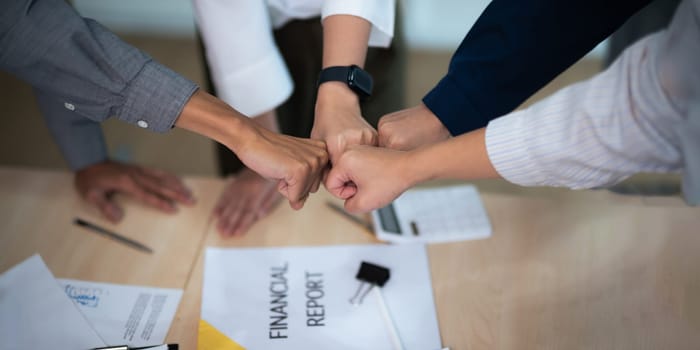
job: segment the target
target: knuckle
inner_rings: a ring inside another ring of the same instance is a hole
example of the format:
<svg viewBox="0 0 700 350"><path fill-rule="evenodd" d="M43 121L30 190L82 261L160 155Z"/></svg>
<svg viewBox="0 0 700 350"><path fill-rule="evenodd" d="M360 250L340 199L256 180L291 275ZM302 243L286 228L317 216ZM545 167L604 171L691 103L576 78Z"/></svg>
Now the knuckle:
<svg viewBox="0 0 700 350"><path fill-rule="evenodd" d="M377 135L377 134L374 130L370 130L367 129L363 130L363 135L362 133L363 139L373 140Z"/></svg>
<svg viewBox="0 0 700 350"><path fill-rule="evenodd" d="M306 176L311 170L311 166L309 163L305 162L299 162L296 167L295 172L300 175L302 176Z"/></svg>
<svg viewBox="0 0 700 350"><path fill-rule="evenodd" d="M377 130L379 135L383 135L390 134L392 130L391 129L390 125L389 125L386 123L381 123L381 120L380 123L378 125Z"/></svg>
<svg viewBox="0 0 700 350"><path fill-rule="evenodd" d="M310 169L311 171L315 171L319 169L321 166L321 159L318 157L312 157L310 160Z"/></svg>
<svg viewBox="0 0 700 350"><path fill-rule="evenodd" d="M385 139L385 143L387 147L391 148L395 148L398 146L399 142L396 137L394 137L392 136Z"/></svg>
<svg viewBox="0 0 700 350"><path fill-rule="evenodd" d="M392 139L396 137L396 133L390 128L380 128L378 131L378 135L379 139L386 143L387 142L391 141Z"/></svg>

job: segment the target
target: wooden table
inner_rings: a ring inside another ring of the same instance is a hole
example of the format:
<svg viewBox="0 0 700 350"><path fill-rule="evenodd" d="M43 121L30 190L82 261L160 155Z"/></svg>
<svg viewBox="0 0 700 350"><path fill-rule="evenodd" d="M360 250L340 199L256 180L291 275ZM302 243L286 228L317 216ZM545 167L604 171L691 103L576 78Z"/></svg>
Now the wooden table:
<svg viewBox="0 0 700 350"><path fill-rule="evenodd" d="M483 199L492 222L495 234L486 240L428 246L435 299L443 344L454 350L467 349L679 349L700 348L700 247L700 209L686 207L673 200L651 201L636 197L621 197L605 191L565 192L560 196L546 198L483 194ZM325 201L333 199L325 192L311 197L303 210L294 213L286 204L279 205L272 215L253 227L246 236L224 240L210 226L204 246L239 247L346 244L375 242L361 228L326 208ZM169 336L188 349L196 348L196 331L200 313L203 259L200 254Z"/></svg>
<svg viewBox="0 0 700 350"><path fill-rule="evenodd" d="M619 197L603 191L565 192L560 196L548 197L482 194L495 231L491 239L428 246L434 292L443 344L455 349L700 349L700 209L686 207L674 201L648 201L632 197ZM101 281L186 289L167 339L187 349L195 349L200 307L204 246L234 247L371 243L375 240L356 225L326 208L325 201L332 200L326 192L313 195L303 210L295 212L284 203L241 238L222 239L209 221L209 214L224 183L220 180L195 178L185 180L200 198L197 206L183 209L178 216L167 216L128 202L125 222L113 228L153 247L157 252L150 256L82 231L70 223L77 214L104 225L95 212L75 197L69 174L7 169L0 169L0 217L3 226L0 236L0 272L5 270L35 252L40 252L56 276Z"/></svg>
<svg viewBox="0 0 700 350"><path fill-rule="evenodd" d="M218 193L208 189L213 186L219 187L219 180L204 178L189 178L184 181L192 190L197 199L197 205L190 207L180 207L178 215L168 215L127 200L120 199L125 208L125 217L119 225L112 225L101 218L98 212L80 199L74 189L72 175L66 172L55 172L7 168L0 169L0 271L4 271L34 254L39 253L55 276L104 282L134 284L170 288L183 288L189 278L195 260L199 253L211 212ZM74 217L79 217L143 243L154 250L153 254L144 253L88 231L73 224Z"/></svg>

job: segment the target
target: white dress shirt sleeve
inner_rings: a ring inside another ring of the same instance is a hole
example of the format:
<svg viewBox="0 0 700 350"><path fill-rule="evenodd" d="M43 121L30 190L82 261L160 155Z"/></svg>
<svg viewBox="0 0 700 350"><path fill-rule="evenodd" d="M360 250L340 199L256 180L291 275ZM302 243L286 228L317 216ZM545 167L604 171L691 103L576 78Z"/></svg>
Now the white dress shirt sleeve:
<svg viewBox="0 0 700 350"><path fill-rule="evenodd" d="M252 117L271 110L283 103L292 94L293 82L282 57L274 42L266 1L259 0L193 0L195 14L206 49L206 55L209 65L213 82L216 86L218 97L245 115Z"/></svg>
<svg viewBox="0 0 700 350"><path fill-rule="evenodd" d="M669 29L644 38L626 50L620 58L607 70L588 81L570 86L529 108L506 115L491 122L486 128L486 143L488 155L498 173L508 181L521 185L563 186L576 189L597 187L613 184L639 172L669 172L686 171L684 177L688 177L689 158L697 157L699 149L690 150L687 141L691 136L680 134L679 130L687 133L692 123L699 124L691 111L700 96L700 70L697 65L700 60L700 35L697 21L693 17L700 13L699 0L683 2Z"/></svg>
<svg viewBox="0 0 700 350"><path fill-rule="evenodd" d="M322 19L334 15L352 15L364 18L372 24L369 40L369 46L376 47L388 47L391 43L394 33L395 11L395 0L326 0L323 4L321 12Z"/></svg>

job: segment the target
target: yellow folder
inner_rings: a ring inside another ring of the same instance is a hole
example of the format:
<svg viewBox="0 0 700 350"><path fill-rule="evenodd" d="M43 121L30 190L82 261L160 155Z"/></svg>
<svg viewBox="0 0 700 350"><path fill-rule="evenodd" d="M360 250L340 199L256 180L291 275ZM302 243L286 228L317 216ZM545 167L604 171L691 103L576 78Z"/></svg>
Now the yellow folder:
<svg viewBox="0 0 700 350"><path fill-rule="evenodd" d="M197 350L245 350L245 348L232 340L203 319L200 318L198 334L198 343Z"/></svg>

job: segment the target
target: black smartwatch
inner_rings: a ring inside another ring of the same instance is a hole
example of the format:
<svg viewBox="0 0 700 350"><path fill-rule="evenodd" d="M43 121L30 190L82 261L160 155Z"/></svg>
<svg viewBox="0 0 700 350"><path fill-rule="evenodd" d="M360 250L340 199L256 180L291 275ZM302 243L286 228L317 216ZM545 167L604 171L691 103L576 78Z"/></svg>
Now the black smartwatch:
<svg viewBox="0 0 700 350"><path fill-rule="evenodd" d="M350 66L336 66L325 68L320 72L317 85L330 81L338 81L346 83L350 89L356 93L361 99L366 99L371 95L373 86L373 80L370 74L356 65L352 65Z"/></svg>

